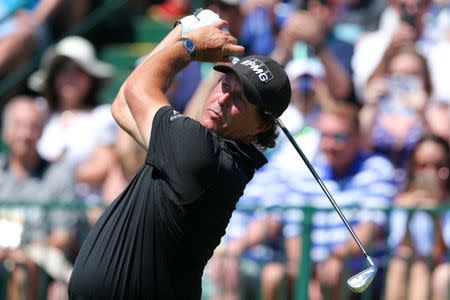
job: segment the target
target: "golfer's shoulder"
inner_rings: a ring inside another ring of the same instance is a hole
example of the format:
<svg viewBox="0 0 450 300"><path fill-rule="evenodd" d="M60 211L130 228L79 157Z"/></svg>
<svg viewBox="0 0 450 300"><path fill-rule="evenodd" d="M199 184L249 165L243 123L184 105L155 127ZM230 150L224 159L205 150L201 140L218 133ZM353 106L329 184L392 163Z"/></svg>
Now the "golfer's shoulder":
<svg viewBox="0 0 450 300"><path fill-rule="evenodd" d="M189 159L197 162L217 159L220 151L220 138L215 134L203 126L197 121L180 113L171 107L167 106L160 109L157 113L154 124L155 134L156 139L160 139L164 144L169 145L175 154L185 157L187 155Z"/></svg>
<svg viewBox="0 0 450 300"><path fill-rule="evenodd" d="M192 130L198 130L198 127L201 126L198 122L187 116L181 113L174 108L170 106L163 106L157 111L153 120L153 126L158 128L159 127L169 130L176 130L180 132Z"/></svg>

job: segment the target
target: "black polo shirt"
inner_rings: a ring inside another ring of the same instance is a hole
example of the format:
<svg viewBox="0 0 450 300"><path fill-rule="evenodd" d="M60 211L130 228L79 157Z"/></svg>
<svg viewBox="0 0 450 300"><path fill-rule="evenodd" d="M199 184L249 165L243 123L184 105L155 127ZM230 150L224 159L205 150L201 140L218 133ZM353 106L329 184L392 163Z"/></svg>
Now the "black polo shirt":
<svg viewBox="0 0 450 300"><path fill-rule="evenodd" d="M254 146L241 144L221 138L195 121L180 114L170 107L164 107L159 110L154 118L151 137L145 164L118 198L110 205L90 232L81 249L75 264L69 287L70 299L201 299L201 278L205 265L224 234L233 210L246 185L253 176L255 170L267 162L265 158Z"/></svg>

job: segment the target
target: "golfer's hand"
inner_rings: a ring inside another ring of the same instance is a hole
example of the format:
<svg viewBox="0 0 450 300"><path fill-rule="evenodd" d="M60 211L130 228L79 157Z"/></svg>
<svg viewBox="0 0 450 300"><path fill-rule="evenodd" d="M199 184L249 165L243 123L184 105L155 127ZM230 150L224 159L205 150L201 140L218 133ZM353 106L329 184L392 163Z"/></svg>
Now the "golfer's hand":
<svg viewBox="0 0 450 300"><path fill-rule="evenodd" d="M216 62L228 62L230 56L242 56L244 53L244 47L237 45L237 39L232 36L227 32L223 31L222 29L227 27L228 23L222 20L209 25L200 27L185 36L192 40L196 47L196 54L195 59L199 61Z"/></svg>

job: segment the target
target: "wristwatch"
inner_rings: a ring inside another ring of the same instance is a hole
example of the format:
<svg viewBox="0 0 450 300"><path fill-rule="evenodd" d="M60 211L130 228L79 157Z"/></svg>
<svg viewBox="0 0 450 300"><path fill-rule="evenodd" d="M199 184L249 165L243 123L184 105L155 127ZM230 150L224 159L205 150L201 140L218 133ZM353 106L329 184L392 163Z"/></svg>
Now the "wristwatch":
<svg viewBox="0 0 450 300"><path fill-rule="evenodd" d="M178 41L182 42L183 45L190 55L192 59L193 58L195 57L195 53L196 49L195 45L191 39L184 37L183 37L178 40Z"/></svg>

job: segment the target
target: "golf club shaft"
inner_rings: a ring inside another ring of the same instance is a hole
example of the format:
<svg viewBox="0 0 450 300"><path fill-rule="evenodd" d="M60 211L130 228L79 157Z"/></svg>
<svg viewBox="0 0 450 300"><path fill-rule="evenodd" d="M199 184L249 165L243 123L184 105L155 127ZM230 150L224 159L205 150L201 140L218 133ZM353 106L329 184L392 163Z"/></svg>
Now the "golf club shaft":
<svg viewBox="0 0 450 300"><path fill-rule="evenodd" d="M370 264L373 266L373 263L353 229L349 223L338 205L335 201L323 182L297 143L287 128L283 125L281 121L277 119L277 123L280 127L291 143L297 151L308 168L316 180L335 209L347 228L357 244L366 257Z"/></svg>

